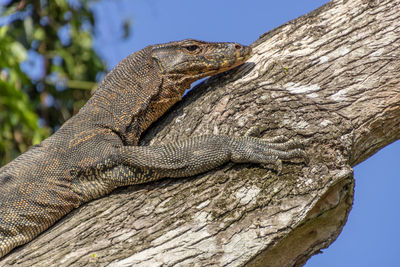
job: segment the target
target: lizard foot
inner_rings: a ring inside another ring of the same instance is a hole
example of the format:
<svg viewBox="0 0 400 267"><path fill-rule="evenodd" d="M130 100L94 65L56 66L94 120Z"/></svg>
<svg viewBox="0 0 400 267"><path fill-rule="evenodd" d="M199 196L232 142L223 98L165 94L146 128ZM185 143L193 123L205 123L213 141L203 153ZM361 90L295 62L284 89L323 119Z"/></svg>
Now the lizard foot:
<svg viewBox="0 0 400 267"><path fill-rule="evenodd" d="M259 135L260 131L258 127L251 127L243 137L237 139L237 143L232 146L232 160L235 162L247 162L258 163L266 168L274 169L279 175L282 170L282 161L286 161L294 159L299 159L304 162L308 163L308 158L303 148L303 144L298 138L289 139L285 136L280 135L270 138L262 138L252 137L255 135Z"/></svg>

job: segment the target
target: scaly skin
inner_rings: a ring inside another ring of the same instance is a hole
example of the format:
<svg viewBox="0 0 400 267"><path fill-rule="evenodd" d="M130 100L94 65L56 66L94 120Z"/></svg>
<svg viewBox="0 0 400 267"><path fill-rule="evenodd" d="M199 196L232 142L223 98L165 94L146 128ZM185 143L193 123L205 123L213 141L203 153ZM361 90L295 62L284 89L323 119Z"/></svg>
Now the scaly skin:
<svg viewBox="0 0 400 267"><path fill-rule="evenodd" d="M162 146L136 146L143 131L175 103L180 100L185 90L196 80L228 70L242 64L250 56L251 48L234 43L214 43L191 40L184 40L160 45L149 46L125 58L107 75L94 94L80 111L63 125L56 133L0 169L0 257L4 256L14 248L31 240L58 220L75 208L90 200L106 195L119 186L148 182L164 177L185 177L209 170L229 161L280 165L280 160L304 156L304 152L298 148L298 142L280 140L276 143L254 137L202 136Z"/></svg>

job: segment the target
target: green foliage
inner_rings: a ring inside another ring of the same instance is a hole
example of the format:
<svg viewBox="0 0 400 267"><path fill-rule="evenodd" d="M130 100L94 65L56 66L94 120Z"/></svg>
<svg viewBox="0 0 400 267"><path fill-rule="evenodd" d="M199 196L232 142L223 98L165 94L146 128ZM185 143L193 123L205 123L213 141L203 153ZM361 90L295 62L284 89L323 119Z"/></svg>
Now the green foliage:
<svg viewBox="0 0 400 267"><path fill-rule="evenodd" d="M1 124L0 129L0 155L3 163L17 156L20 151L25 151L28 145L39 143L47 134L46 129L38 127L38 118L34 111L27 94L22 91L22 87L30 84L28 77L20 70L19 64L26 59L26 50L20 43L13 41L13 39L6 35L8 28L3 26L0 30L0 65L1 69L0 76L0 120Z"/></svg>
<svg viewBox="0 0 400 267"><path fill-rule="evenodd" d="M91 92L96 86L96 76L105 71L105 65L92 48L92 39L94 23L93 14L89 7L90 1L43 0L21 1L14 0L9 2L0 12L3 17L7 17L10 21L7 26L0 27L0 164L2 165L16 157L20 153L26 151L28 147L41 141L79 110L90 96ZM37 124L40 118L41 125Z"/></svg>

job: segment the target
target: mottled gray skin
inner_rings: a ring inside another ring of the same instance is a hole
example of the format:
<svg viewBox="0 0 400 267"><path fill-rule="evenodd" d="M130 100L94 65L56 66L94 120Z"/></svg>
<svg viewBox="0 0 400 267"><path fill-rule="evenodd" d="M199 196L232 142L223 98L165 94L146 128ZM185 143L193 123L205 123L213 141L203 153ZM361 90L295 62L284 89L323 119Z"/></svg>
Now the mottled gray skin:
<svg viewBox="0 0 400 267"><path fill-rule="evenodd" d="M88 201L108 194L116 187L147 182L164 177L184 177L207 171L229 161L266 164L273 163L280 167L280 160L304 156L304 151L295 148L300 144L292 141L259 139L254 137L202 136L161 146L136 146L143 131L175 103L180 100L184 92L192 82L204 77L222 72L242 64L250 56L251 48L234 43L212 43L193 40L184 40L160 45L149 46L131 55L120 62L107 76L85 106L53 135L0 169L0 258L5 255L14 248L31 240L58 220L75 208Z"/></svg>

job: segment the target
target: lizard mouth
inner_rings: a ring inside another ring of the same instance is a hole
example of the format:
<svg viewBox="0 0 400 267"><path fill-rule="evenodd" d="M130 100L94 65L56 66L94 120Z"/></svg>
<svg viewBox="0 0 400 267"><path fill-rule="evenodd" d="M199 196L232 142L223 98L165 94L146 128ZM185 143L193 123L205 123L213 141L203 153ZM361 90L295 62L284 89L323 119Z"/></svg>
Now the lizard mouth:
<svg viewBox="0 0 400 267"><path fill-rule="evenodd" d="M242 56L240 56L236 58L236 62L227 66L222 66L219 70L218 69L216 74L219 73L224 72L231 69L235 68L245 63L248 58L250 57L250 53L247 54Z"/></svg>
<svg viewBox="0 0 400 267"><path fill-rule="evenodd" d="M196 58L192 59L192 67L188 66L188 62L186 61L180 62L174 65L173 71L165 74L175 80L180 80L181 83L185 83L189 87L191 83L202 78L212 76L229 70L239 66L245 63L247 59L249 59L252 51L251 47L238 44L235 44L235 51L231 51L229 55L225 56L217 55L213 57L208 58L202 57L200 59ZM160 69L163 67L159 65ZM215 63L219 62L219 64Z"/></svg>
<svg viewBox="0 0 400 267"><path fill-rule="evenodd" d="M208 76L220 73L232 69L245 63L247 59L249 59L251 55L252 50L251 47L247 46L241 46L241 47L237 52L234 59L230 60L230 59L225 61L226 64L222 64L219 68L209 72L207 75Z"/></svg>
<svg viewBox="0 0 400 267"><path fill-rule="evenodd" d="M222 72L236 67L246 62L247 59L250 58L250 57L252 50L250 46L240 46L240 50L239 48L236 52L235 58L235 62L234 63L229 65L230 66L226 66L225 70L222 70ZM223 67L220 69L224 69Z"/></svg>
<svg viewBox="0 0 400 267"><path fill-rule="evenodd" d="M224 64L217 69L213 69L203 73L199 73L198 75L195 75L199 78L206 77L218 74L229 70L237 67L245 63L248 58L250 58L251 52L251 48L249 47L244 47L243 51L240 55L235 57L233 65L231 62L233 61L227 60L227 63L224 67Z"/></svg>
<svg viewBox="0 0 400 267"><path fill-rule="evenodd" d="M238 58L239 61L242 61L243 64L247 59L249 59L252 53L252 48L249 46L247 46L243 48L244 51L242 53Z"/></svg>

